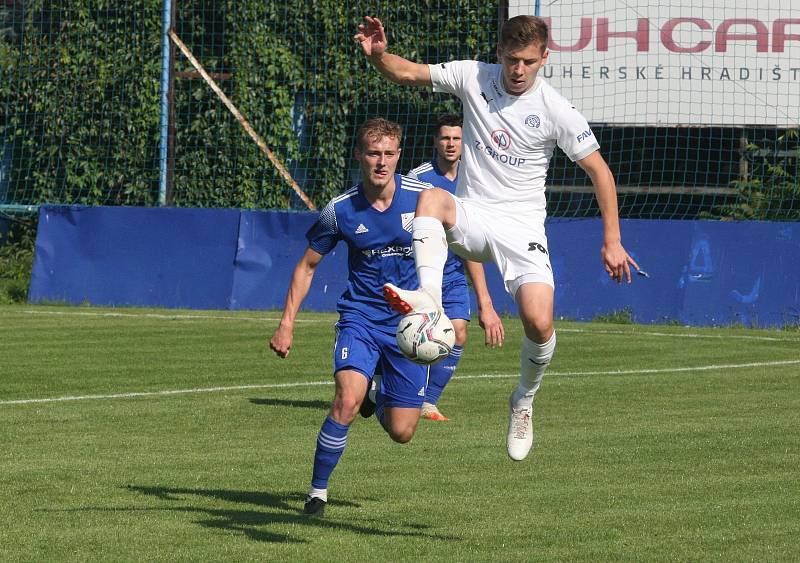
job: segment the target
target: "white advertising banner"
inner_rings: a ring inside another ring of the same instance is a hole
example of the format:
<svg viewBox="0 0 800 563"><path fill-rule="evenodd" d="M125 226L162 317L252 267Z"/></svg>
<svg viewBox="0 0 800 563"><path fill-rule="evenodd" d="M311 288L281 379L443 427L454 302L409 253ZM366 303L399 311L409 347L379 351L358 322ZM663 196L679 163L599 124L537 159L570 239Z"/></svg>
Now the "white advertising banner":
<svg viewBox="0 0 800 563"><path fill-rule="evenodd" d="M788 127L800 127L800 0L666 0L661 4L652 0L557 0L541 3L541 15L551 24L549 59L541 74L575 104L591 122L625 125L703 125L736 126L758 125ZM509 0L509 16L534 13L533 1Z"/></svg>

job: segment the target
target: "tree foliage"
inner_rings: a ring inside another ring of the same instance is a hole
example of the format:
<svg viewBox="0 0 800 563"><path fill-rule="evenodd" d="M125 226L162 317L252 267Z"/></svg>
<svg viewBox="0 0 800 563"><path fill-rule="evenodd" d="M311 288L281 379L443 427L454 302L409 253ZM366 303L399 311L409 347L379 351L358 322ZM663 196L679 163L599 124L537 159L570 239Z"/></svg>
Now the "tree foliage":
<svg viewBox="0 0 800 563"><path fill-rule="evenodd" d="M749 143L746 150L751 169L747 178L737 180L733 184L738 194L735 202L717 207L712 217L730 220L756 220L797 221L800 214L800 130L793 129L780 136L774 142L762 144Z"/></svg>
<svg viewBox="0 0 800 563"><path fill-rule="evenodd" d="M459 109L453 100L425 89L400 88L387 82L367 64L352 36L363 15L374 12L384 19L394 51L416 61L430 63L459 58L491 59L496 38L498 8L491 3L420 0L401 4L381 2L379 7L329 0L306 2L265 2L261 0L178 1L174 29L219 84L318 206L348 186L352 178L351 154L354 130L368 117L379 115L399 121L407 131L401 168L408 169L430 154L431 113ZM6 2L0 27L0 104L3 108L0 137L11 157L5 202L26 204L157 205L160 173L160 91L163 0L73 0L65 3L48 0ZM173 203L180 206L260 208L302 207L286 183L205 82L186 74L176 80L174 98L176 134ZM176 50L175 70L185 73L195 70Z"/></svg>

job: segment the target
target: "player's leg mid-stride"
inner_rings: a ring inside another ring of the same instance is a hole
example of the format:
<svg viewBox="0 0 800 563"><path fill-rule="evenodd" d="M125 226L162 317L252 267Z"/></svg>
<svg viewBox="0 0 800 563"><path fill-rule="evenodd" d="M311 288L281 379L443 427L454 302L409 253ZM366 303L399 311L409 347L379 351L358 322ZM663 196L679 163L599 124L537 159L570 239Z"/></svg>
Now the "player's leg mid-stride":
<svg viewBox="0 0 800 563"><path fill-rule="evenodd" d="M525 334L522 338L520 360L520 376L517 387L513 392L509 400L509 421L507 439L507 453L512 460L519 461L526 458L533 446L534 440L534 399L540 387L545 372L553 357L556 345L556 336L552 320L553 287L544 283L526 283L517 289L515 297L519 307Z"/></svg>

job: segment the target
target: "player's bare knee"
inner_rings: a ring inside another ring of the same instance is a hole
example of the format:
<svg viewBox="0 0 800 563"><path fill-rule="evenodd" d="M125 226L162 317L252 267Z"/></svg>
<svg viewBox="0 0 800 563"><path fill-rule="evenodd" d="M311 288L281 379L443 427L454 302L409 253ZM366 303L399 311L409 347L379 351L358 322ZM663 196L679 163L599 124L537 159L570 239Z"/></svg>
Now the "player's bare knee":
<svg viewBox="0 0 800 563"><path fill-rule="evenodd" d="M454 205L452 198L446 190L439 188L433 188L424 190L420 193L416 209L416 216L427 216L434 217L442 221L445 219L448 208Z"/></svg>
<svg viewBox="0 0 800 563"><path fill-rule="evenodd" d="M390 428L388 432L392 440L398 443L404 444L410 442L413 437L415 433L415 427L405 427L401 428Z"/></svg>
<svg viewBox="0 0 800 563"><path fill-rule="evenodd" d="M360 402L353 397L345 396L336 396L331 409L331 415L334 420L341 424L349 424L354 421L359 410Z"/></svg>
<svg viewBox="0 0 800 563"><path fill-rule="evenodd" d="M462 347L464 347L466 343L467 339L467 329L466 322L456 322L457 320L453 320L453 324L455 331L455 345Z"/></svg>
<svg viewBox="0 0 800 563"><path fill-rule="evenodd" d="M547 342L554 332L553 318L549 315L540 314L542 315L534 315L531 317L522 319L525 334L527 338L535 342L542 343Z"/></svg>

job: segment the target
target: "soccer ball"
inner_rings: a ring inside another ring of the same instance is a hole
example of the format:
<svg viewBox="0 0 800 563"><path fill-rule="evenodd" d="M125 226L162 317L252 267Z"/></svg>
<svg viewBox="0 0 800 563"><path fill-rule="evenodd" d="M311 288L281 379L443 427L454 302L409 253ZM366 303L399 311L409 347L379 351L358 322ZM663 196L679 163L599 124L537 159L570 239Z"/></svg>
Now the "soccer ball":
<svg viewBox="0 0 800 563"><path fill-rule="evenodd" d="M441 360L450 354L455 342L455 330L449 318L442 312L438 310L420 312L412 312L403 317L398 325L396 332L397 343L402 353L408 358L416 363L427 365L433 364Z"/></svg>

